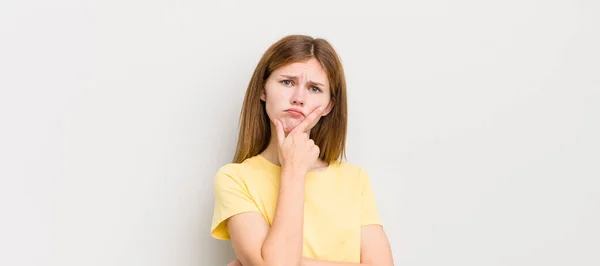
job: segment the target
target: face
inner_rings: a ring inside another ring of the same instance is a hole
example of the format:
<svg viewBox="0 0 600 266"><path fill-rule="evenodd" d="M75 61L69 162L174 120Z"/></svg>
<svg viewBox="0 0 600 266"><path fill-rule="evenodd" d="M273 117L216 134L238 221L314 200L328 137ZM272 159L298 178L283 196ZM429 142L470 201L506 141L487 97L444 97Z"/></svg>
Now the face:
<svg viewBox="0 0 600 266"><path fill-rule="evenodd" d="M330 96L330 88L326 72L321 66L318 60L312 57L309 61L293 63L276 69L269 77L266 82L261 98L266 104L266 110L273 126L273 122L276 118L281 121L284 127L284 131L288 133L313 111L320 106L325 107L321 116L327 115L331 110L334 103ZM317 119L307 130L308 133L318 121Z"/></svg>

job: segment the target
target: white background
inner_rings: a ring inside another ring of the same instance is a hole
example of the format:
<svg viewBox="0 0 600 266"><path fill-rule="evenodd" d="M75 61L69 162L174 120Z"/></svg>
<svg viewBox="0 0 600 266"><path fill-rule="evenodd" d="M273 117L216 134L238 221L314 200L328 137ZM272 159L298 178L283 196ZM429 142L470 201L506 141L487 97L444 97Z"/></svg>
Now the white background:
<svg viewBox="0 0 600 266"><path fill-rule="evenodd" d="M600 265L600 10L599 1L545 1L523 0L499 1L397 1L393 3L333 1L257 2L159 0L11 1L0 3L0 265L222 265L234 258L228 242L213 240L209 235L213 205L212 182L215 171L233 157L240 108L251 73L266 48L284 35L298 33L329 39L341 56L347 73L349 103L348 161L369 171L397 265Z"/></svg>

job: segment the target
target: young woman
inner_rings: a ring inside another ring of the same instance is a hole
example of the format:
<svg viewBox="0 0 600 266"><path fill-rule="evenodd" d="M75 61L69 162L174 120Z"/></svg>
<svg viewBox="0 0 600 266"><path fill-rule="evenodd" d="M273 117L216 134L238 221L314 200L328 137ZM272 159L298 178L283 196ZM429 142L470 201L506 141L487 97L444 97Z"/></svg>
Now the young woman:
<svg viewBox="0 0 600 266"><path fill-rule="evenodd" d="M256 67L247 89L241 112L237 150L232 163L222 166L217 172L214 183L215 205L211 234L214 238L226 240L230 239L237 259L229 265L286 265L320 266L335 265L393 265L390 245L382 226L368 175L362 168L342 161L345 156L345 144L347 124L346 87L343 69L338 55L326 40L300 35L290 35L276 42L267 50Z"/></svg>

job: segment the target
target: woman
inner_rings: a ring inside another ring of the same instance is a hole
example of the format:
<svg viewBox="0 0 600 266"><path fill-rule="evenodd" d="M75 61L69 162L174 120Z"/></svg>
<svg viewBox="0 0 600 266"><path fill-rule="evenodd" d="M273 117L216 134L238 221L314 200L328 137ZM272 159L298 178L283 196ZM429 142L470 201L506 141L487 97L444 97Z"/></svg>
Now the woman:
<svg viewBox="0 0 600 266"><path fill-rule="evenodd" d="M393 265L389 243L381 223L368 175L359 167L341 161L345 154L345 145L347 122L346 87L343 69L338 55L326 40L300 35L290 35L276 42L267 50L256 67L247 89L241 112L238 142L233 162L219 168L215 178L215 205L211 235L218 239L230 239L237 258L231 265L323 265Z"/></svg>

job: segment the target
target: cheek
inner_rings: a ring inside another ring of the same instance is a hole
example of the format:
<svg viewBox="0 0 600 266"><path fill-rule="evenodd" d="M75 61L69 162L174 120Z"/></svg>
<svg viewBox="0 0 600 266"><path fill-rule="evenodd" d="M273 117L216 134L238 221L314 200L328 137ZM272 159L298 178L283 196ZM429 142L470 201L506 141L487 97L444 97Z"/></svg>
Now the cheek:
<svg viewBox="0 0 600 266"><path fill-rule="evenodd" d="M273 105L271 101L267 100L265 103L265 107L268 117L272 119L277 117L274 117L275 114L276 116L276 109Z"/></svg>
<svg viewBox="0 0 600 266"><path fill-rule="evenodd" d="M272 92L268 94L268 95L265 102L264 102L266 110L267 113L270 118L279 118L276 116L278 116L282 108L281 103L281 97L282 96Z"/></svg>
<svg viewBox="0 0 600 266"><path fill-rule="evenodd" d="M325 97L316 97L312 104L311 102L310 110L312 110L318 107L319 106L321 106L325 108L328 106L329 102L330 102L329 97L323 96Z"/></svg>
<svg viewBox="0 0 600 266"><path fill-rule="evenodd" d="M273 89L268 91L268 93L266 97L266 106L272 110L270 111L275 111L282 108L284 104L286 97L286 96L282 90L275 90Z"/></svg>

